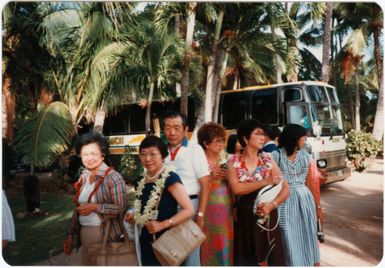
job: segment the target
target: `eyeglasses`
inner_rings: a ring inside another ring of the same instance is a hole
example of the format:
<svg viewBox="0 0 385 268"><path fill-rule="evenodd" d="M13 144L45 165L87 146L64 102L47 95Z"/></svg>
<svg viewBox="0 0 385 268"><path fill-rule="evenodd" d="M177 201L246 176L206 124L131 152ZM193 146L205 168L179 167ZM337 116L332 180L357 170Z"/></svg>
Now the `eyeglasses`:
<svg viewBox="0 0 385 268"><path fill-rule="evenodd" d="M97 158L101 156L102 154L99 152L91 152L89 153L84 153L80 154L80 157L83 158Z"/></svg>
<svg viewBox="0 0 385 268"><path fill-rule="evenodd" d="M256 131L251 134L253 134L259 136L265 136L265 133L262 131Z"/></svg>
<svg viewBox="0 0 385 268"><path fill-rule="evenodd" d="M172 125L167 125L164 127L164 131L171 131L172 129L179 132L179 131L183 130L183 125L178 125L170 126Z"/></svg>
<svg viewBox="0 0 385 268"><path fill-rule="evenodd" d="M151 152L153 153L140 153L139 156L140 158L145 159L148 157L151 157L149 158L153 159L157 158L160 154L160 153Z"/></svg>
<svg viewBox="0 0 385 268"><path fill-rule="evenodd" d="M227 141L224 139L215 139L211 142L214 143L220 144L219 143L223 144Z"/></svg>

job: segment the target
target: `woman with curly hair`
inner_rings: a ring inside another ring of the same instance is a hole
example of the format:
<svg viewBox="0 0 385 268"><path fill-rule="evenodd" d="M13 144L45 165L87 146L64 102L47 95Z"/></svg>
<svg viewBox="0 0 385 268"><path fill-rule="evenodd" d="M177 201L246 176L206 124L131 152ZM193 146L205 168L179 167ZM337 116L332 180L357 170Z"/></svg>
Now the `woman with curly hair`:
<svg viewBox="0 0 385 268"><path fill-rule="evenodd" d="M233 232L232 207L232 198L228 183L226 174L227 164L227 158L224 150L226 139L226 133L224 127L218 124L211 122L203 125L198 132L198 141L204 150L208 161L211 176L209 197L204 217L204 230L207 236L206 240L201 246L201 260L202 266L233 266Z"/></svg>

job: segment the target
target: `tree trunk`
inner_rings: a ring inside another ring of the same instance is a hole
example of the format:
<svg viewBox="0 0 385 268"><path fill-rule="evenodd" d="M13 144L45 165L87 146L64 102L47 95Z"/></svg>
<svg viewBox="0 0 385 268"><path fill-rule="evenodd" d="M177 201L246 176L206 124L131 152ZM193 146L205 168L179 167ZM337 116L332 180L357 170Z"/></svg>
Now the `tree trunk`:
<svg viewBox="0 0 385 268"><path fill-rule="evenodd" d="M146 132L146 136L150 134L151 132L151 109L153 97L154 90L155 84L154 82L151 82L149 94L147 102L146 114L145 121Z"/></svg>
<svg viewBox="0 0 385 268"><path fill-rule="evenodd" d="M222 27L223 22L224 12L222 8L219 12L214 35L214 39L212 47L212 54L210 58L208 67L207 72L206 89L205 102L205 115L204 122L208 122L213 121L213 111L216 93L216 90L219 77L219 73L222 65L219 53L218 52L218 44L220 36L220 32Z"/></svg>
<svg viewBox="0 0 385 268"><path fill-rule="evenodd" d="M213 97L213 87L214 67L214 61L215 55L214 57L210 59L210 62L208 66L207 73L206 88L205 92L204 107L205 105L204 112L204 122L208 122L212 121L212 117Z"/></svg>
<svg viewBox="0 0 385 268"><path fill-rule="evenodd" d="M193 37L195 22L195 9L198 3L194 2L188 2L188 8L187 12L188 16L187 21L187 29L185 47L185 52L183 62L182 74L181 89L181 97L180 110L181 114L183 114L187 116L188 112L188 103L189 81L189 71L190 63L192 56L192 45Z"/></svg>
<svg viewBox="0 0 385 268"><path fill-rule="evenodd" d="M379 30L375 30L377 31L374 31L374 45L375 43L374 49L376 66L379 85L378 99L376 109L376 113L374 121L373 131L373 135L377 140L381 140L383 137L384 112L383 89L382 63L380 55L380 53Z"/></svg>
<svg viewBox="0 0 385 268"><path fill-rule="evenodd" d="M358 131L361 129L360 122L360 96L359 79L358 74L356 74L355 77L355 84L356 88L355 97L355 130Z"/></svg>
<svg viewBox="0 0 385 268"><path fill-rule="evenodd" d="M102 133L103 131L104 124L106 115L106 113L103 107L103 103L97 110L95 116L94 125L93 130L97 132Z"/></svg>
<svg viewBox="0 0 385 268"><path fill-rule="evenodd" d="M3 78L2 105L2 112L3 116L2 121L3 126L2 127L2 138L4 138L7 142L11 142L13 139L14 135L13 126L16 107L16 100L15 96L11 92L11 81L5 74L5 78Z"/></svg>
<svg viewBox="0 0 385 268"><path fill-rule="evenodd" d="M326 5L327 7L325 17L325 24L323 40L323 44L322 63L322 81L326 83L330 82L329 81L329 60L331 41L331 25L332 17L333 3L331 2L327 2Z"/></svg>
<svg viewBox="0 0 385 268"><path fill-rule="evenodd" d="M205 113L205 107L204 103L201 103L201 104L198 111L198 115L196 120L195 127L193 131L191 136L190 141L196 142L197 140L197 134L198 130L204 123L205 117L204 119Z"/></svg>
<svg viewBox="0 0 385 268"><path fill-rule="evenodd" d="M234 75L233 87L232 88L233 90L238 89L239 89L240 86L238 85L240 84L239 81L240 77L239 79L239 75L235 74L237 75Z"/></svg>
<svg viewBox="0 0 385 268"><path fill-rule="evenodd" d="M221 70L219 71L219 75L216 88L216 93L213 110L213 122L218 122L219 104L220 100L220 96L222 89L222 82L227 65L228 55L228 54L226 51L222 50L220 50L221 55L222 53L221 60Z"/></svg>
<svg viewBox="0 0 385 268"><path fill-rule="evenodd" d="M355 124L354 112L353 101L351 91L348 87L347 89L349 101L350 110L351 120L352 128L354 128Z"/></svg>
<svg viewBox="0 0 385 268"><path fill-rule="evenodd" d="M280 84L281 82L282 84L282 72L280 62L280 58L278 53L276 51L274 54L274 58L276 69L276 83ZM275 28L273 25L271 28L272 34L272 38L273 42L274 42L276 38Z"/></svg>

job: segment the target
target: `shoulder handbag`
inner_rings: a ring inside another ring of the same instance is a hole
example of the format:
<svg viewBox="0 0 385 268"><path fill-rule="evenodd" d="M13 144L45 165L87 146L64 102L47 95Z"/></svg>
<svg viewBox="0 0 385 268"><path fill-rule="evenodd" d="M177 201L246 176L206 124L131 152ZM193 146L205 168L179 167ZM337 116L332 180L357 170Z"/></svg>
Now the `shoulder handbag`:
<svg viewBox="0 0 385 268"><path fill-rule="evenodd" d="M153 239L154 241L152 245L153 251L155 256L162 265L163 266L178 266L199 246L201 245L206 238L206 236L201 229L195 222L190 219L183 223L170 228L166 231L157 239L155 238L155 234L153 234ZM156 209L158 209L161 198L159 198Z"/></svg>
<svg viewBox="0 0 385 268"><path fill-rule="evenodd" d="M169 229L165 232L157 239L153 242L152 246L154 254L160 263L164 266L179 266L206 238L206 236L198 225L192 220L189 220L185 222Z"/></svg>
<svg viewBox="0 0 385 268"><path fill-rule="evenodd" d="M109 219L106 226L104 237L102 242L94 244L89 247L88 255L89 255L91 259L91 263L96 266L139 266L138 258L136 252L135 246L135 242L129 240L125 231L124 233L124 242L108 242L108 239L111 228L111 223L112 219ZM122 220L121 214L120 213L119 221L121 230L124 230Z"/></svg>

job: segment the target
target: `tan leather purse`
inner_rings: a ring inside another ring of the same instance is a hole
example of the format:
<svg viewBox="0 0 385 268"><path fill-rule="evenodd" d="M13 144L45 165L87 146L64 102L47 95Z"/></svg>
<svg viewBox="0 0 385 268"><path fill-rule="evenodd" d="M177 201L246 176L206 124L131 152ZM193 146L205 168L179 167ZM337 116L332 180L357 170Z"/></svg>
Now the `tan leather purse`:
<svg viewBox="0 0 385 268"><path fill-rule="evenodd" d="M91 259L91 263L96 266L139 266L138 259L135 247L135 242L128 240L127 232L123 231L124 235L124 242L107 242L111 228L111 220L108 220L105 231L104 237L102 243L97 243L90 246L88 253ZM121 220L120 219L121 226L121 230L125 230L123 229Z"/></svg>
<svg viewBox="0 0 385 268"><path fill-rule="evenodd" d="M181 264L206 238L206 236L198 225L192 220L189 220L184 223L178 225L169 229L165 232L157 239L153 242L152 246L154 254L160 263L164 266L177 266Z"/></svg>

